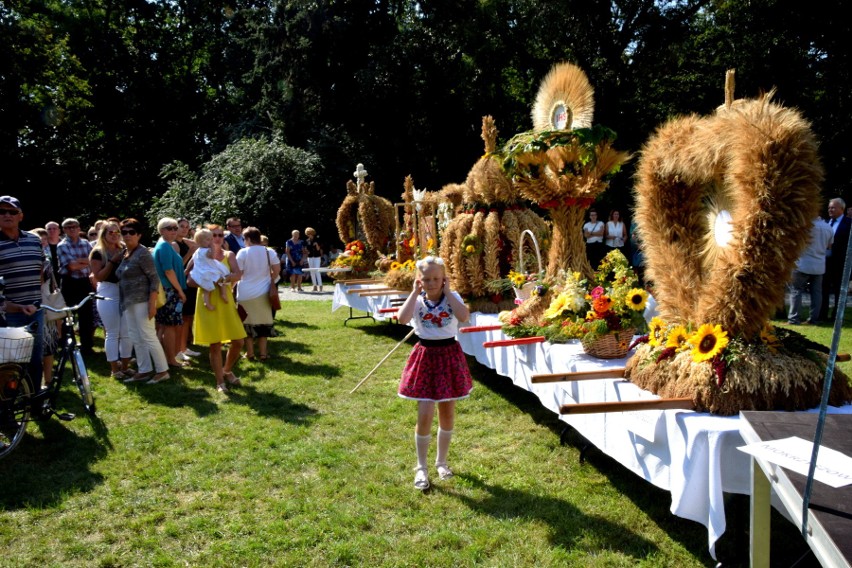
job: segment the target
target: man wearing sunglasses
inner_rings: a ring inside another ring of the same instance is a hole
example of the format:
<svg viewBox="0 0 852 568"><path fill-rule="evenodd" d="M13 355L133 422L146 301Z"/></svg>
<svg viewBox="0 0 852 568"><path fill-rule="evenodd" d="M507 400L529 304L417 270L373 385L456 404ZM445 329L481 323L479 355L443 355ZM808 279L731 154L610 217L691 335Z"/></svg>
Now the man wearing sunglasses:
<svg viewBox="0 0 852 568"><path fill-rule="evenodd" d="M88 295L93 289L90 279L91 272L89 258L92 248L91 243L86 239L81 237L81 229L79 221L74 218L68 218L63 221L62 227L66 237L57 245L57 253L60 267L61 285L61 291L68 305L75 305ZM93 355L94 317L91 301L78 310L79 333L81 353L85 356Z"/></svg>
<svg viewBox="0 0 852 568"><path fill-rule="evenodd" d="M0 197L0 276L4 278L6 303L6 324L10 327L22 327L34 321L38 322L31 359L29 366L29 372L35 393L40 389L42 376L42 346L43 312L36 309L36 303L41 300L41 286L45 260L39 236L19 229L23 214L20 202L14 197L5 195Z"/></svg>

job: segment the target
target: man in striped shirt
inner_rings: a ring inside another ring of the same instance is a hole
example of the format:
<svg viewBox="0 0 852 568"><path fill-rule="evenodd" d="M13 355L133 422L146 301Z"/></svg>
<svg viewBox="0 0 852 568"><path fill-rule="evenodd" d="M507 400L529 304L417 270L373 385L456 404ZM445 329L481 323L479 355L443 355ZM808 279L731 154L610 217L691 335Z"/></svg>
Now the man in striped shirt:
<svg viewBox="0 0 852 568"><path fill-rule="evenodd" d="M38 322L29 372L34 390L40 389L42 376L43 311L37 309L37 304L41 299L41 286L45 259L39 237L26 231L21 231L19 227L23 214L19 200L11 196L0 196L0 274L4 279L6 303L6 322L8 327L22 327L34 321Z"/></svg>

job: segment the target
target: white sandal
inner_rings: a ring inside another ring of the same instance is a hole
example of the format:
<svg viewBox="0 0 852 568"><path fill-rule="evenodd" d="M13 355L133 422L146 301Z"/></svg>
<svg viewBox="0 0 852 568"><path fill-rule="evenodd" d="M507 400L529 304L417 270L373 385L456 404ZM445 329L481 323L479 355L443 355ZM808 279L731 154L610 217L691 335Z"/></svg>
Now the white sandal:
<svg viewBox="0 0 852 568"><path fill-rule="evenodd" d="M430 484L427 473L427 468L423 467L416 467L415 472L414 487L421 491L425 491L430 488Z"/></svg>
<svg viewBox="0 0 852 568"><path fill-rule="evenodd" d="M436 464L436 468L440 479L442 480L446 480L454 477L454 473L449 467L446 463L442 464Z"/></svg>

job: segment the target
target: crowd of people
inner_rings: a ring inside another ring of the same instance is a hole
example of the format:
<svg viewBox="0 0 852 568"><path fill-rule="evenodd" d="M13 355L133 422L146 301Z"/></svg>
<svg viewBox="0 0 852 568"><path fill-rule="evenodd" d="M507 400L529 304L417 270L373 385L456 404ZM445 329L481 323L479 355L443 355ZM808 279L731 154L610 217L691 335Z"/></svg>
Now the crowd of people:
<svg viewBox="0 0 852 568"><path fill-rule="evenodd" d="M113 378L129 383L159 384L202 354L189 346L207 346L217 390L223 392L242 383L234 372L241 355L249 360L268 360L268 337L272 337L279 278L289 277L292 289L299 292L305 268L319 268L319 259L326 254L313 228L305 228L306 240L301 240L296 230L280 256L269 244L268 239L257 227L243 227L240 218L228 218L224 227L216 223L194 228L187 218L162 217L156 224L156 241L148 244L145 224L134 218L109 218L95 223L85 234L77 218L47 222L43 228L21 229L24 213L21 202L13 196L0 196L0 274L5 280L5 309L0 308L1 324L18 327L37 321L37 336L29 372L35 390L52 381L53 356L62 331L58 321L47 321L39 304L58 289L67 305L76 305L93 291L103 298L80 307L77 318L80 350L86 359L94 356L95 327L103 327L104 351ZM315 291L322 291L321 273L308 269ZM231 344L225 355L224 344Z"/></svg>

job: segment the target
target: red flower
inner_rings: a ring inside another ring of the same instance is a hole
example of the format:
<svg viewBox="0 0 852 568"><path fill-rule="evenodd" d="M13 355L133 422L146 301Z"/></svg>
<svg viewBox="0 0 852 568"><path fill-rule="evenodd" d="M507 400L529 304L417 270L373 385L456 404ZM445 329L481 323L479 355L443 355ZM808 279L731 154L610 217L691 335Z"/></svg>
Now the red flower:
<svg viewBox="0 0 852 568"><path fill-rule="evenodd" d="M441 311L439 315L441 318L445 318L449 317L450 314L445 311Z"/></svg>
<svg viewBox="0 0 852 568"><path fill-rule="evenodd" d="M423 318L424 320L428 320L433 319L433 315L431 313L427 313Z"/></svg>

